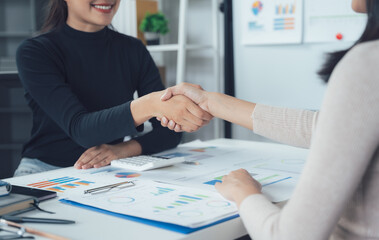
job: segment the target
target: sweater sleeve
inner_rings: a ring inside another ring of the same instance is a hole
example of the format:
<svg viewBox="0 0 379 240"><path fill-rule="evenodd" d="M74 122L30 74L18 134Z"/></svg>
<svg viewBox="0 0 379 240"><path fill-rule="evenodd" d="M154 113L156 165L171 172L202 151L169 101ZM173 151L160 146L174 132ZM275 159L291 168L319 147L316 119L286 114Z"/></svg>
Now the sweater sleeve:
<svg viewBox="0 0 379 240"><path fill-rule="evenodd" d="M132 115L130 109L130 102L125 103L108 109L94 112L89 112L78 99L71 89L65 78L65 74L60 66L63 66L63 61L53 57L53 54L39 42L30 39L25 41L18 49L16 59L20 79L26 91L45 113L72 139L81 146L87 148L105 143L110 142L128 135L132 135L137 133Z"/></svg>
<svg viewBox="0 0 379 240"><path fill-rule="evenodd" d="M175 147L180 143L182 134L181 133L177 133L161 126L160 122L153 118L149 120L152 124L153 130L143 135L133 139L139 142L142 148L142 154L151 154L163 151ZM147 50L145 46L139 41L140 46L137 46L141 49L140 60L140 69L138 79L137 88L138 96L140 97L152 92L159 91L165 89L162 82L159 72L150 54Z"/></svg>
<svg viewBox="0 0 379 240"><path fill-rule="evenodd" d="M309 111L276 107L259 104L257 104L252 115L253 121L253 128L255 133L273 140L290 145L298 147L309 148L312 134L315 128L318 115L318 112Z"/></svg>
<svg viewBox="0 0 379 240"><path fill-rule="evenodd" d="M377 150L379 142L379 109L376 105L379 101L379 84L377 77L379 73L377 66L378 58L373 52L379 52L378 46L374 49L367 47L367 43L358 46L351 50L341 61L337 66L331 77L321 109L316 130L314 134L307 162L293 195L285 207L281 210L274 206L262 195L258 194L247 197L240 206L240 214L249 233L254 240L285 239L298 240L328 239L347 205L352 198L363 178L365 173Z"/></svg>

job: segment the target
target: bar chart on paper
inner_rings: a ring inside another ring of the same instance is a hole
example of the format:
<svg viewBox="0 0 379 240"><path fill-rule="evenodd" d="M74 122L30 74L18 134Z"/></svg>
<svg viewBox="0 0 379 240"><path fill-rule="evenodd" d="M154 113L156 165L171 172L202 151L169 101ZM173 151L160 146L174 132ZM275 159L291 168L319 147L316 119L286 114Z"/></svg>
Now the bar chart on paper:
<svg viewBox="0 0 379 240"><path fill-rule="evenodd" d="M60 193L63 193L64 191L90 185L95 183L95 182L83 180L79 178L66 176L62 177L33 183L29 184L27 184L27 186L53 191Z"/></svg>
<svg viewBox="0 0 379 240"><path fill-rule="evenodd" d="M247 45L254 44L272 44L295 43L300 43L302 36L302 6L303 0L258 0L254 1L248 0L237 1L240 6L242 21L241 26L243 26L242 37L242 43Z"/></svg>
<svg viewBox="0 0 379 240"><path fill-rule="evenodd" d="M191 227L198 227L237 214L237 209L235 205L221 197L218 193L206 191L199 189L164 184L151 181L146 181L140 180L136 186L131 188L106 193L93 196L71 196L69 200L110 211L128 215Z"/></svg>

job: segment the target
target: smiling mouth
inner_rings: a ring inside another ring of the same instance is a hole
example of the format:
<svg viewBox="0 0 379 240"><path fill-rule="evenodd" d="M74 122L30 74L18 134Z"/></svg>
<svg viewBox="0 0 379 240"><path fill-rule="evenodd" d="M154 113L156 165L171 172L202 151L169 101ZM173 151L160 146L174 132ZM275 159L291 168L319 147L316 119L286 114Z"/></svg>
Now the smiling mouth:
<svg viewBox="0 0 379 240"><path fill-rule="evenodd" d="M92 7L99 11L103 13L110 13L114 5L112 4L91 4Z"/></svg>

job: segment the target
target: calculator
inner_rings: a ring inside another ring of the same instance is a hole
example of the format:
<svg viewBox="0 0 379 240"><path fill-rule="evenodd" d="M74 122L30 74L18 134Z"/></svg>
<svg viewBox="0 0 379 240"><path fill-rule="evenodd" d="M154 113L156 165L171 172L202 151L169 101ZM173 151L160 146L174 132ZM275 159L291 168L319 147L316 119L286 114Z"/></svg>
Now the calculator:
<svg viewBox="0 0 379 240"><path fill-rule="evenodd" d="M130 157L111 161L112 166L126 169L130 170L139 171L151 170L152 169L164 167L176 164L176 163L180 163L185 161L185 157L179 157L169 158L157 156L145 155L140 155L138 156Z"/></svg>

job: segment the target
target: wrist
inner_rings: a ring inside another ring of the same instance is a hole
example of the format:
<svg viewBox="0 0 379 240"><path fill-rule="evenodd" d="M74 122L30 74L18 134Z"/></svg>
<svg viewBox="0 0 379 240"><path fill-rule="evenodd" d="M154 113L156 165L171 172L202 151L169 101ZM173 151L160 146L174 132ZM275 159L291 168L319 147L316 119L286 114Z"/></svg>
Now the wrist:
<svg viewBox="0 0 379 240"><path fill-rule="evenodd" d="M113 146L113 147L117 148L115 150L115 155L119 158L117 159L130 157L134 156L139 155L142 153L142 148L140 144L135 140L131 140L129 141L123 142Z"/></svg>
<svg viewBox="0 0 379 240"><path fill-rule="evenodd" d="M158 112L158 105L159 99L162 94L162 92L154 92L139 98L132 101L130 106L132 115L135 123L135 126L138 126L145 122L153 117L156 117Z"/></svg>
<svg viewBox="0 0 379 240"><path fill-rule="evenodd" d="M146 110L149 114L150 118L155 117L161 117L160 114L162 112L161 109L161 101L160 99L161 97L164 93L164 91L160 91L156 92L153 92L147 95L145 95L146 97L146 107L145 112Z"/></svg>
<svg viewBox="0 0 379 240"><path fill-rule="evenodd" d="M215 102L216 104L218 100L217 100L219 93L217 92L205 92L204 94L204 98L206 103L207 109L208 107L208 112L212 115L216 117L215 114L215 108L216 110Z"/></svg>
<svg viewBox="0 0 379 240"><path fill-rule="evenodd" d="M235 196L234 200L238 208L240 208L241 203L248 197L251 195L257 194L261 194L261 192L253 189L241 189L241 190L235 193L234 196Z"/></svg>

